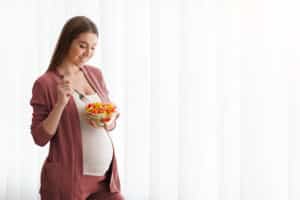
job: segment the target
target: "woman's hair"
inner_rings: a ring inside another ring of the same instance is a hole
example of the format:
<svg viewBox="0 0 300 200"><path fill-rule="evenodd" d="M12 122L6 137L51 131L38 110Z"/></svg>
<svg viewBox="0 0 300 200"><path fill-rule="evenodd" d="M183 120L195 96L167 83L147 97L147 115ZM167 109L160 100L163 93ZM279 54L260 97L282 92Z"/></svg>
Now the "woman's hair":
<svg viewBox="0 0 300 200"><path fill-rule="evenodd" d="M90 32L96 34L98 38L98 31L96 25L88 18L84 16L75 16L68 20L63 27L58 40L47 71L54 70L55 70L57 66L61 64L66 55L67 55L73 40L78 37L80 33Z"/></svg>

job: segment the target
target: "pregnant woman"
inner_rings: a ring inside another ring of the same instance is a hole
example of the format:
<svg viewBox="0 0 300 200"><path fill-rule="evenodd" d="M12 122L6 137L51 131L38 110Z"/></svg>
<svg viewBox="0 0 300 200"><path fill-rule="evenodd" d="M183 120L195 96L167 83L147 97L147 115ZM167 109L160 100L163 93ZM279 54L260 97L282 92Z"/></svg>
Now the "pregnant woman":
<svg viewBox="0 0 300 200"><path fill-rule="evenodd" d="M92 57L97 44L98 36L97 26L89 18L82 16L76 16L67 21L62 30L47 71L35 80L32 90L32 97L30 103L33 109L31 128L31 133L36 144L42 146L50 143L48 155L43 165L41 173L41 181L40 194L42 200L125 200L120 192L120 183L113 143L110 137L111 132L116 126L116 120L120 114L115 113L110 120L100 125L96 123L85 114L85 106L90 102L96 102L111 103L102 73L98 68L91 66L85 64Z"/></svg>

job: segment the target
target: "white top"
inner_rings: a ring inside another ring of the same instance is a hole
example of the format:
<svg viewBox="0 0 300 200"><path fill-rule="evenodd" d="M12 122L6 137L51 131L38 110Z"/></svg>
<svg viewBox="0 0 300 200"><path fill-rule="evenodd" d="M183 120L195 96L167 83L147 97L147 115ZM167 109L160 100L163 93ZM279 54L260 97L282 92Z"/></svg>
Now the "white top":
<svg viewBox="0 0 300 200"><path fill-rule="evenodd" d="M85 109L86 103L79 99L78 93L74 93L73 96L78 110L80 121L81 131L82 135L83 165L83 171L84 175L103 176L108 169L112 160L113 152L112 140L109 135L103 127L95 128L90 125L86 120L84 115L85 113ZM91 95L85 95L91 102L101 102L101 100L96 93Z"/></svg>

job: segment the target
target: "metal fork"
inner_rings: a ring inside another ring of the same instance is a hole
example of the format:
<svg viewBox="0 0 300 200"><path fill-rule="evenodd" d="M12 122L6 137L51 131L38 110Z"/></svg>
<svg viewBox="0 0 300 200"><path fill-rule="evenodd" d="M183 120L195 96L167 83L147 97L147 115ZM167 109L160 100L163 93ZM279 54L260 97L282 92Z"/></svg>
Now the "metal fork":
<svg viewBox="0 0 300 200"><path fill-rule="evenodd" d="M86 103L89 103L90 101L84 94L80 93L77 89L73 88L74 91L79 95L79 99L82 101ZM65 80L65 76L64 75L60 75L61 79L64 80Z"/></svg>
<svg viewBox="0 0 300 200"><path fill-rule="evenodd" d="M90 102L88 98L83 94L78 91L77 89L72 89L79 95L79 99L87 103Z"/></svg>

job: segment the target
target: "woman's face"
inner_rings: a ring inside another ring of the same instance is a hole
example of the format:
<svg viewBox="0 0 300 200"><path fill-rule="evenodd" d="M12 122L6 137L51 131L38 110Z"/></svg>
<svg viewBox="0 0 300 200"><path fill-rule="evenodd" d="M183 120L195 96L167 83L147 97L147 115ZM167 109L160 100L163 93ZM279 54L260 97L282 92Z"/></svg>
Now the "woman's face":
<svg viewBox="0 0 300 200"><path fill-rule="evenodd" d="M89 32L85 32L87 33L81 33L78 37L73 40L68 53L67 56L67 60L73 64L80 66L87 62L93 55L97 44L97 40L98 38L96 34Z"/></svg>

